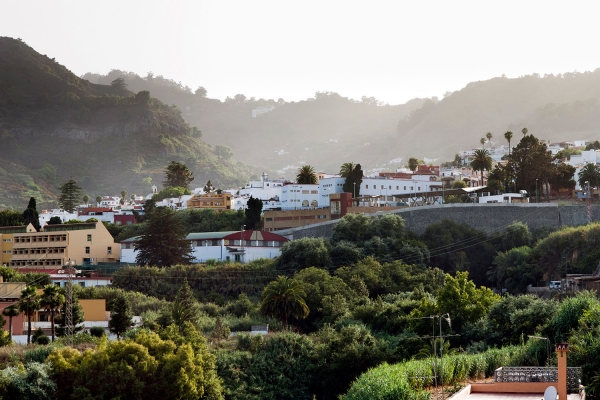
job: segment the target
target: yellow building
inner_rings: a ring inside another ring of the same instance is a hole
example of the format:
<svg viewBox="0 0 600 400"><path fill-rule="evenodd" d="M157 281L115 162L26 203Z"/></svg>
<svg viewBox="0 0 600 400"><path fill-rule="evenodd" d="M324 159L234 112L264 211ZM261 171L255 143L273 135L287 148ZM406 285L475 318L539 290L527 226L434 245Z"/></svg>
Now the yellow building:
<svg viewBox="0 0 600 400"><path fill-rule="evenodd" d="M79 265L86 263L94 264L98 262L117 262L120 258L120 246L114 243L113 238L104 225L100 222L69 224L46 225L41 232L24 232L12 233L12 255L9 266L16 267L52 268L62 267L69 259Z"/></svg>
<svg viewBox="0 0 600 400"><path fill-rule="evenodd" d="M0 227L0 265L9 266L12 258L14 238L13 237L15 233L37 232L36 231L32 224L25 226L18 226Z"/></svg>
<svg viewBox="0 0 600 400"><path fill-rule="evenodd" d="M221 212L225 210L231 210L231 202L232 196L230 193L222 192L221 194L215 193L206 193L199 195L197 194L195 195L187 201L187 208L202 209L212 209L217 212Z"/></svg>

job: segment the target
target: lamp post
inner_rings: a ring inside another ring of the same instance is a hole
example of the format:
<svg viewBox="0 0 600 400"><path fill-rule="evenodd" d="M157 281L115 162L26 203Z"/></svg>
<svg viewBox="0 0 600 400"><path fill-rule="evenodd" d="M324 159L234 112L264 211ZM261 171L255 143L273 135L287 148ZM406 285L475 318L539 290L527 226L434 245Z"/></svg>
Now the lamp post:
<svg viewBox="0 0 600 400"><path fill-rule="evenodd" d="M356 182L353 182L353 198L357 197L356 196Z"/></svg>
<svg viewBox="0 0 600 400"><path fill-rule="evenodd" d="M538 178L536 178L536 203L540 202L539 201L538 190Z"/></svg>
<svg viewBox="0 0 600 400"><path fill-rule="evenodd" d="M244 229L246 225L241 225L241 230L240 232L241 236L240 245L241 247L240 262L243 263L243 258L242 258L244 254L244 238L243 240Z"/></svg>

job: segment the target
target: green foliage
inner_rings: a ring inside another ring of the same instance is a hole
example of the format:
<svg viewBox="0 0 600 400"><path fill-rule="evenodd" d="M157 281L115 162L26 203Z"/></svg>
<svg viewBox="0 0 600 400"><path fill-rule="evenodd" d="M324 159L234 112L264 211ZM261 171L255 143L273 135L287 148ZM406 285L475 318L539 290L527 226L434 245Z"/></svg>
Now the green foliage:
<svg viewBox="0 0 600 400"><path fill-rule="evenodd" d="M345 163L341 166L340 173L340 177L346 178L343 185L343 191L348 193L352 193L353 198L360 197L360 191L363 178L363 172L360 164Z"/></svg>
<svg viewBox="0 0 600 400"><path fill-rule="evenodd" d="M95 327L91 327L89 331L91 336L100 338L107 335L104 328L99 326L93 326Z"/></svg>
<svg viewBox="0 0 600 400"><path fill-rule="evenodd" d="M261 298L260 312L267 317L273 317L282 322L286 328L290 318L297 320L306 318L310 311L306 303L306 294L302 282L294 279L283 276L279 276L276 280L268 284L263 291Z"/></svg>
<svg viewBox="0 0 600 400"><path fill-rule="evenodd" d="M74 334L83 331L83 322L85 321L82 308L75 294L72 306L72 312L74 331L73 329ZM65 316L67 304L64 302L61 311L55 319L55 325L56 335L63 338L66 334L66 323Z"/></svg>
<svg viewBox="0 0 600 400"><path fill-rule="evenodd" d="M40 300L38 295L37 295L35 286L28 286L22 290L21 295L18 302L18 307L20 311L24 313L27 317L28 324L27 337L27 343L29 344L31 341L31 326L32 328L31 320L32 316L40 307Z"/></svg>
<svg viewBox="0 0 600 400"><path fill-rule="evenodd" d="M99 398L133 398L158 399L166 393L173 399L222 399L220 384L215 370L214 357L208 353L205 341L201 335L175 337L176 341L162 339L158 334L141 331L134 338L121 341L104 342L95 350L88 350L82 353L69 348L64 348L53 352L47 359L58 386L57 397L62 398L92 396ZM184 338L183 342L178 339Z"/></svg>
<svg viewBox="0 0 600 400"><path fill-rule="evenodd" d="M52 341L55 337L55 326L54 322L56 313L58 312L65 301L65 296L61 293L59 287L53 284L49 284L44 287L44 291L41 297L40 302L40 306L46 310L50 315L51 331Z"/></svg>
<svg viewBox="0 0 600 400"><path fill-rule="evenodd" d="M165 181L163 181L164 188L177 187L188 189L190 184L194 179L193 174L186 165L175 161L171 161L168 165L165 170Z"/></svg>
<svg viewBox="0 0 600 400"><path fill-rule="evenodd" d="M1 379L5 382L4 393L1 393L3 399L8 400L49 400L54 399L53 395L57 387L50 375L50 366L37 362L30 362L24 365L14 366L10 366L4 369L1 373Z"/></svg>
<svg viewBox="0 0 600 400"><path fill-rule="evenodd" d="M583 167L579 173L578 184L583 188L587 188L589 183L589 187L595 187L600 186L600 172L597 167L594 163L588 163Z"/></svg>
<svg viewBox="0 0 600 400"><path fill-rule="evenodd" d="M394 399L425 400L429 399L430 394L422 389L433 385L434 374L439 377L443 374L444 384L451 385L462 382L468 379L477 379L493 375L494 370L502 366L521 366L523 347L507 347L502 349L495 349L479 354L472 355L466 354L458 354L445 357L443 365L432 363L430 359L426 360L412 360L407 362L391 365L384 363L362 375L353 383L347 394L342 397L343 400L382 399Z"/></svg>
<svg viewBox="0 0 600 400"><path fill-rule="evenodd" d="M261 200L257 198L255 199L251 195L247 202L247 208L244 210L247 229L253 230L259 228L260 228L260 224L262 209L263 205Z"/></svg>
<svg viewBox="0 0 600 400"><path fill-rule="evenodd" d="M119 339L129 328L133 326L131 305L125 296L119 296L111 301L110 310L111 308L110 319L108 325L110 332L115 333Z"/></svg>
<svg viewBox="0 0 600 400"><path fill-rule="evenodd" d="M317 184L318 180L317 176L313 167L309 165L304 165L298 169L296 177L296 184Z"/></svg>
<svg viewBox="0 0 600 400"><path fill-rule="evenodd" d="M576 297L564 299L556 312L543 329L542 333L550 339L551 343L557 343L566 342L574 329L577 328L580 318L584 315L585 311L590 309L598 303L595 293L587 291L577 292Z"/></svg>
<svg viewBox="0 0 600 400"><path fill-rule="evenodd" d="M34 197L31 197L28 205L26 209L23 213L24 224L27 225L31 223L38 232L41 228L39 221L39 215L36 209L36 201Z"/></svg>
<svg viewBox="0 0 600 400"><path fill-rule="evenodd" d="M134 243L134 247L137 252L136 262L141 265L155 265L163 267L170 267L179 263L188 263L193 259L191 246L190 242L186 240L187 234L179 220L175 218L175 213L170 208L162 207L155 210L148 218L144 232L140 239Z"/></svg>
<svg viewBox="0 0 600 400"><path fill-rule="evenodd" d="M70 213L72 213L79 204L81 193L82 188L78 186L74 180L72 178L66 182L60 187L60 196L58 201L62 209Z"/></svg>
<svg viewBox="0 0 600 400"><path fill-rule="evenodd" d="M5 226L21 226L25 224L25 220L22 214L16 211L6 209L0 211L0 226L4 227Z"/></svg>
<svg viewBox="0 0 600 400"><path fill-rule="evenodd" d="M156 202L160 201L167 198L178 198L182 196L192 194L187 188L175 186L171 187L167 187L156 194L151 198Z"/></svg>
<svg viewBox="0 0 600 400"><path fill-rule="evenodd" d="M527 224L520 222L514 222L506 227L502 240L502 246L505 252L506 251L516 247L529 246L532 244L532 236L528 228Z"/></svg>
<svg viewBox="0 0 600 400"><path fill-rule="evenodd" d="M217 354L217 364L219 376L223 379L224 391L226 398L240 400L257 400L265 398L311 400L313 396L311 389L311 380L313 376L313 369L314 343L305 336L293 333L281 333L267 338L254 354L244 351L225 352L221 351Z"/></svg>
<svg viewBox="0 0 600 400"><path fill-rule="evenodd" d="M307 267L327 268L331 265L331 261L325 240L321 238L302 238L300 239L286 242L281 249L281 254L277 260L277 265L279 269L290 271L297 271Z"/></svg>
<svg viewBox="0 0 600 400"><path fill-rule="evenodd" d="M481 171L481 185L483 185L483 171L485 170L490 171L492 167L492 160L489 151L484 149L478 149L474 151L474 154L470 165L474 171Z"/></svg>

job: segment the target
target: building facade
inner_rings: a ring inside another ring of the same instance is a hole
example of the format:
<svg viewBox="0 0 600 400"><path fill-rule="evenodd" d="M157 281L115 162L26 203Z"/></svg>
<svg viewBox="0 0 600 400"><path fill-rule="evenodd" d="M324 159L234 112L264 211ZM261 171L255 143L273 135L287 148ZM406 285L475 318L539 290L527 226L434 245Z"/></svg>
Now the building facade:
<svg viewBox="0 0 600 400"><path fill-rule="evenodd" d="M214 192L215 193L209 193L197 194L191 197L187 202L187 208L202 209L212 209L218 212L232 209L232 194L225 192L218 193Z"/></svg>
<svg viewBox="0 0 600 400"><path fill-rule="evenodd" d="M90 223L69 224L47 225L43 227L41 232L25 232L12 234L12 252L9 265L13 267L55 268L64 266L67 261L74 261L76 265L93 264L100 262L107 262L111 263L118 262L120 255L120 248L114 241L111 235L102 223L99 221Z"/></svg>

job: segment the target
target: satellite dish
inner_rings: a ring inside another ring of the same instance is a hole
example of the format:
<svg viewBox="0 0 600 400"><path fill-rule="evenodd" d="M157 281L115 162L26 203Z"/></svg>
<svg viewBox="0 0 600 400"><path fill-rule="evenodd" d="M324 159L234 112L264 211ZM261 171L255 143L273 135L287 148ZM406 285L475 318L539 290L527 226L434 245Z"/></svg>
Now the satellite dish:
<svg viewBox="0 0 600 400"><path fill-rule="evenodd" d="M557 389L553 386L549 386L545 391L543 400L556 400L557 394Z"/></svg>

